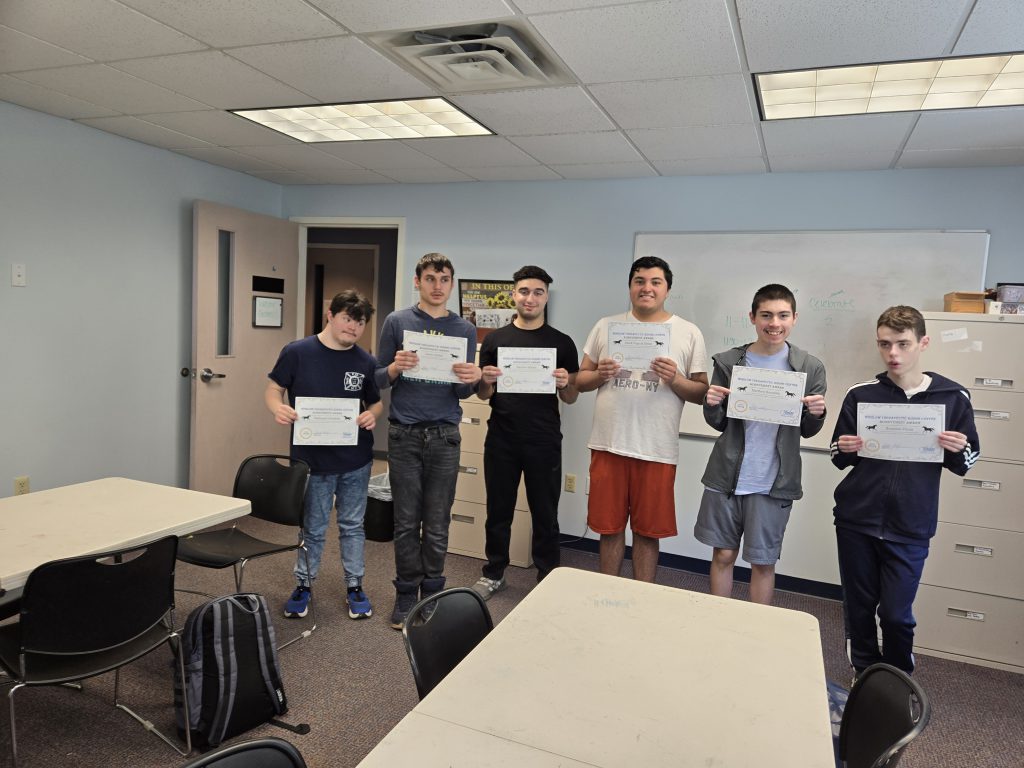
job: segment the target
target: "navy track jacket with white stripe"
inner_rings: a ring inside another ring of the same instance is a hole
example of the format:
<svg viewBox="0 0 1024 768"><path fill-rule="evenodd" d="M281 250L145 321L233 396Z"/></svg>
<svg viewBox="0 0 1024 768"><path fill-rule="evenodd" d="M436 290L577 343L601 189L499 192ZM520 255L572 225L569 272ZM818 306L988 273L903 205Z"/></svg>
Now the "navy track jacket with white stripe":
<svg viewBox="0 0 1024 768"><path fill-rule="evenodd" d="M831 460L840 470L852 466L852 470L835 489L835 525L893 542L925 544L936 532L940 475L943 466L959 476L965 475L979 456L980 447L969 393L964 387L938 374L927 372L932 381L927 390L915 394L910 398L883 373L873 380L854 385L846 394L831 441ZM838 451L838 436L857 434L857 407L859 402L906 404L945 404L945 430L960 432L967 436L968 444L962 452L945 451L943 464L872 459Z"/></svg>

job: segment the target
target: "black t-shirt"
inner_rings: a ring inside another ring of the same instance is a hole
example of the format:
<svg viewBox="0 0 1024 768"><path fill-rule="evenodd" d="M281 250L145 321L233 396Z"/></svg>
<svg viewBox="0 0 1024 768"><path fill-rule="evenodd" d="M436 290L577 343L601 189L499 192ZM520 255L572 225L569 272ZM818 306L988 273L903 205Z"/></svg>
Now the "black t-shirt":
<svg viewBox="0 0 1024 768"><path fill-rule="evenodd" d="M489 431L497 431L524 439L539 440L560 440L561 436L557 394L520 394L502 393L496 390L490 398L491 414L488 424ZM571 374L579 370L577 347L569 336L547 325L535 330L524 330L510 324L487 334L480 346L479 366L497 365L497 347L555 348L556 352L556 367L565 369Z"/></svg>

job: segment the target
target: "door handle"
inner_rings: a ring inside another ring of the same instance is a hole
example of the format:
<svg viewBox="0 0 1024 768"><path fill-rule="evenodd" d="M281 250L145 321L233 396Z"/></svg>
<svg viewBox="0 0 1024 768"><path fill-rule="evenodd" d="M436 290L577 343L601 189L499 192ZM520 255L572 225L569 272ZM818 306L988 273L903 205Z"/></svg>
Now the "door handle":
<svg viewBox="0 0 1024 768"><path fill-rule="evenodd" d="M226 378L226 374L215 373L209 368L204 368L200 371L199 378L205 383L209 383L211 380L221 378Z"/></svg>

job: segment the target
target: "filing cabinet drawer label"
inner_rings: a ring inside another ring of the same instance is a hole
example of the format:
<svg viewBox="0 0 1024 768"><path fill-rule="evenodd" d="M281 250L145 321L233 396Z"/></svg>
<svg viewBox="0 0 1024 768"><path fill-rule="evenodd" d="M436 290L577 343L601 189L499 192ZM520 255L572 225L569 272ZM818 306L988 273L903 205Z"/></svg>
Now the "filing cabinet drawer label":
<svg viewBox="0 0 1024 768"><path fill-rule="evenodd" d="M964 544L956 544L953 549L959 553L990 557L994 556L994 549L990 547L976 546Z"/></svg>
<svg viewBox="0 0 1024 768"><path fill-rule="evenodd" d="M476 426L481 424L481 419L475 417L471 417L463 416L460 423L468 424Z"/></svg>
<svg viewBox="0 0 1024 768"><path fill-rule="evenodd" d="M964 478L962 481L962 486L971 489L980 489L997 491L1001 491L1001 482L997 481L972 479Z"/></svg>
<svg viewBox="0 0 1024 768"><path fill-rule="evenodd" d="M946 612L948 616L956 618L961 618L976 621L985 621L985 614L982 612L965 610L949 607Z"/></svg>
<svg viewBox="0 0 1024 768"><path fill-rule="evenodd" d="M461 514L455 513L451 513L451 520L454 522L458 522L472 524L475 522L475 517L470 515Z"/></svg>
<svg viewBox="0 0 1024 768"><path fill-rule="evenodd" d="M478 474L478 468L476 467L459 465L459 472L474 475Z"/></svg>
<svg viewBox="0 0 1024 768"><path fill-rule="evenodd" d="M1010 419L1010 413L1005 411L975 409L975 416L979 418L986 418L994 420L1001 420L1005 421Z"/></svg>
<svg viewBox="0 0 1024 768"><path fill-rule="evenodd" d="M1014 381L1011 379L987 378L977 377L975 380L975 386L989 386L1013 388Z"/></svg>

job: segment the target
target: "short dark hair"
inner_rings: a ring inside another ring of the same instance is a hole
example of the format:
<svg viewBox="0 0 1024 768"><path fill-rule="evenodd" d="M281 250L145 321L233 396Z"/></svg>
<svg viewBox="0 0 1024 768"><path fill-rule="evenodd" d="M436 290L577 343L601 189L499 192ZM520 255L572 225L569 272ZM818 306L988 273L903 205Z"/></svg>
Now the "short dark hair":
<svg viewBox="0 0 1024 768"><path fill-rule="evenodd" d="M647 256L636 259L631 266L629 274L628 283L631 283L633 277L638 270L645 269L660 268L663 272L669 289L671 289L673 280L673 275L670 267L663 259L653 256Z"/></svg>
<svg viewBox="0 0 1024 768"><path fill-rule="evenodd" d="M885 310L878 318L876 328L885 326L899 332L913 330L918 341L926 335L926 328L924 318L920 311L915 308L904 305L896 305Z"/></svg>
<svg viewBox="0 0 1024 768"><path fill-rule="evenodd" d="M331 302L329 310L333 317L343 312L356 322L364 321L368 323L374 314L375 310L368 298L354 290L349 289L336 294Z"/></svg>
<svg viewBox="0 0 1024 768"><path fill-rule="evenodd" d="M769 284L758 289L753 298L751 312L756 314L762 302L775 300L783 300L789 303L792 311L796 314L796 301L795 296L792 291L785 286L780 284Z"/></svg>
<svg viewBox="0 0 1024 768"><path fill-rule="evenodd" d="M455 272L454 268L450 260L443 254L436 252L432 252L426 254L418 260L415 270L415 274L417 278L421 277L424 270L429 270L437 272L443 272L446 267L454 277Z"/></svg>
<svg viewBox="0 0 1024 768"><path fill-rule="evenodd" d="M522 267L513 274L513 282L517 283L522 280L531 279L540 280L549 286L553 281L550 275L543 269L537 266L529 265Z"/></svg>

